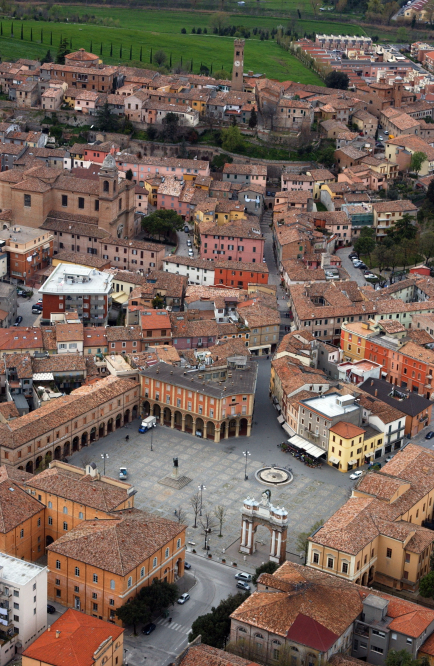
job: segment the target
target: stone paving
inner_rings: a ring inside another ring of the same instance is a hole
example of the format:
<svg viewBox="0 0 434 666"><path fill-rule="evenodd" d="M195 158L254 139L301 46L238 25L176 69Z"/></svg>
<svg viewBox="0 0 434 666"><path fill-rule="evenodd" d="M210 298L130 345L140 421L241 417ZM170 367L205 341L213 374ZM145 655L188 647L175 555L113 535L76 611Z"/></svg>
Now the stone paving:
<svg viewBox="0 0 434 666"><path fill-rule="evenodd" d="M198 484L204 484L203 499L203 512L212 512L217 505L225 506L227 512L223 529L223 537L219 539L217 529L213 530L210 539L211 552L218 557L240 537L240 509L243 499L248 495L259 498L265 487L255 479L254 472L265 463L259 456L251 455L248 459L247 472L250 480L244 481L244 469L245 461L239 446L239 440L230 439L218 445L162 426L153 432L153 452L150 451L150 432L142 435L137 432L138 420L129 427L116 432L73 455L69 462L79 465L92 460L102 469L101 452L108 453L109 458L106 462L106 474L117 478L120 465L126 465L129 472L129 481L137 490L135 506L174 519L174 511L181 507L187 515L187 541L195 542L198 553L202 548L204 541L201 528L193 529L194 515L189 500L198 490ZM340 507L349 495L349 486L338 486L307 474L308 469L300 465L294 471L294 479L291 484L276 490L272 489L272 504L287 508L289 515L287 550L296 554L294 543L298 533L308 528L319 518L326 519ZM192 479L191 483L177 491L158 482L171 473L175 455L179 458L179 473ZM257 534L266 543L268 532L264 527ZM124 440L129 433L129 441ZM295 460L288 457L287 462Z"/></svg>

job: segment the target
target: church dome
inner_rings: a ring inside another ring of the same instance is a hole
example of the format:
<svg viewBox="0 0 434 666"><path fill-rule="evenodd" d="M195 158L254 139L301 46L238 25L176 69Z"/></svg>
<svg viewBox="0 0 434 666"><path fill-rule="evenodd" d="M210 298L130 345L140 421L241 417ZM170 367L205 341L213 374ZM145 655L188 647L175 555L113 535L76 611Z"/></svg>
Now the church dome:
<svg viewBox="0 0 434 666"><path fill-rule="evenodd" d="M112 154L110 152L105 158L102 164L102 168L105 169L116 169L116 163L114 158Z"/></svg>

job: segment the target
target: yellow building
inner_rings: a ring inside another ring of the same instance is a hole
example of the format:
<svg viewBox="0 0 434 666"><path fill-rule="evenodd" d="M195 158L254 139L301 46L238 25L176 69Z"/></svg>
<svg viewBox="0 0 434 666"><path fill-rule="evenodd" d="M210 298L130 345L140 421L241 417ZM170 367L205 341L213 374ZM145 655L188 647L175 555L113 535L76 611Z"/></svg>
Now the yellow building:
<svg viewBox="0 0 434 666"><path fill-rule="evenodd" d="M365 463L365 456L375 455L375 451L383 446L383 433L369 425L363 428L357 426L351 423L341 421L337 423L329 428L328 460L328 464L338 469L342 472L346 472L359 467Z"/></svg>
<svg viewBox="0 0 434 666"><path fill-rule="evenodd" d="M375 581L391 588L414 591L418 589L420 579L430 571L430 559L433 543L433 532L422 526L423 521L433 521L434 479L434 452L410 443L378 472L364 474L353 489L353 495L322 527L309 537L307 565L362 585L370 585Z"/></svg>
<svg viewBox="0 0 434 666"><path fill-rule="evenodd" d="M369 324L364 322L357 322L353 323L343 323L341 329L341 348L343 351L343 360L348 361L358 361L366 359L365 353L366 349L367 337L378 335L378 330L370 330Z"/></svg>

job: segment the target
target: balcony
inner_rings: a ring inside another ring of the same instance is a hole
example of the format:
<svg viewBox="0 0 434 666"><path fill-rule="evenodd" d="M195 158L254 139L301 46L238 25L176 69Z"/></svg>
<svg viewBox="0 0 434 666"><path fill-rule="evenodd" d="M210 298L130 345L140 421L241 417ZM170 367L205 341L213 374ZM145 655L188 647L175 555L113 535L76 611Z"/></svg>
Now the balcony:
<svg viewBox="0 0 434 666"><path fill-rule="evenodd" d="M355 629L354 631L356 635L369 638L369 628L366 626L359 623L356 623Z"/></svg>

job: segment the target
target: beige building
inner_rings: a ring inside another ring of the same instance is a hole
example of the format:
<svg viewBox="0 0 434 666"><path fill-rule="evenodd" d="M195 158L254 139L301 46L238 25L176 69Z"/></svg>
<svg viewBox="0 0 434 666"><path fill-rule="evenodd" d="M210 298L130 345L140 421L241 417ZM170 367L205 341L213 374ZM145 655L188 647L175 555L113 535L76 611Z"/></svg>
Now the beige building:
<svg viewBox="0 0 434 666"><path fill-rule="evenodd" d="M434 453L410 443L404 449L400 451L377 473L365 473L355 486L352 496L325 524L310 537L307 559L308 566L363 585L370 585L374 581L392 588L417 591L421 577L430 572L430 558L433 541L433 532L421 526L424 521L433 521L434 478Z"/></svg>

